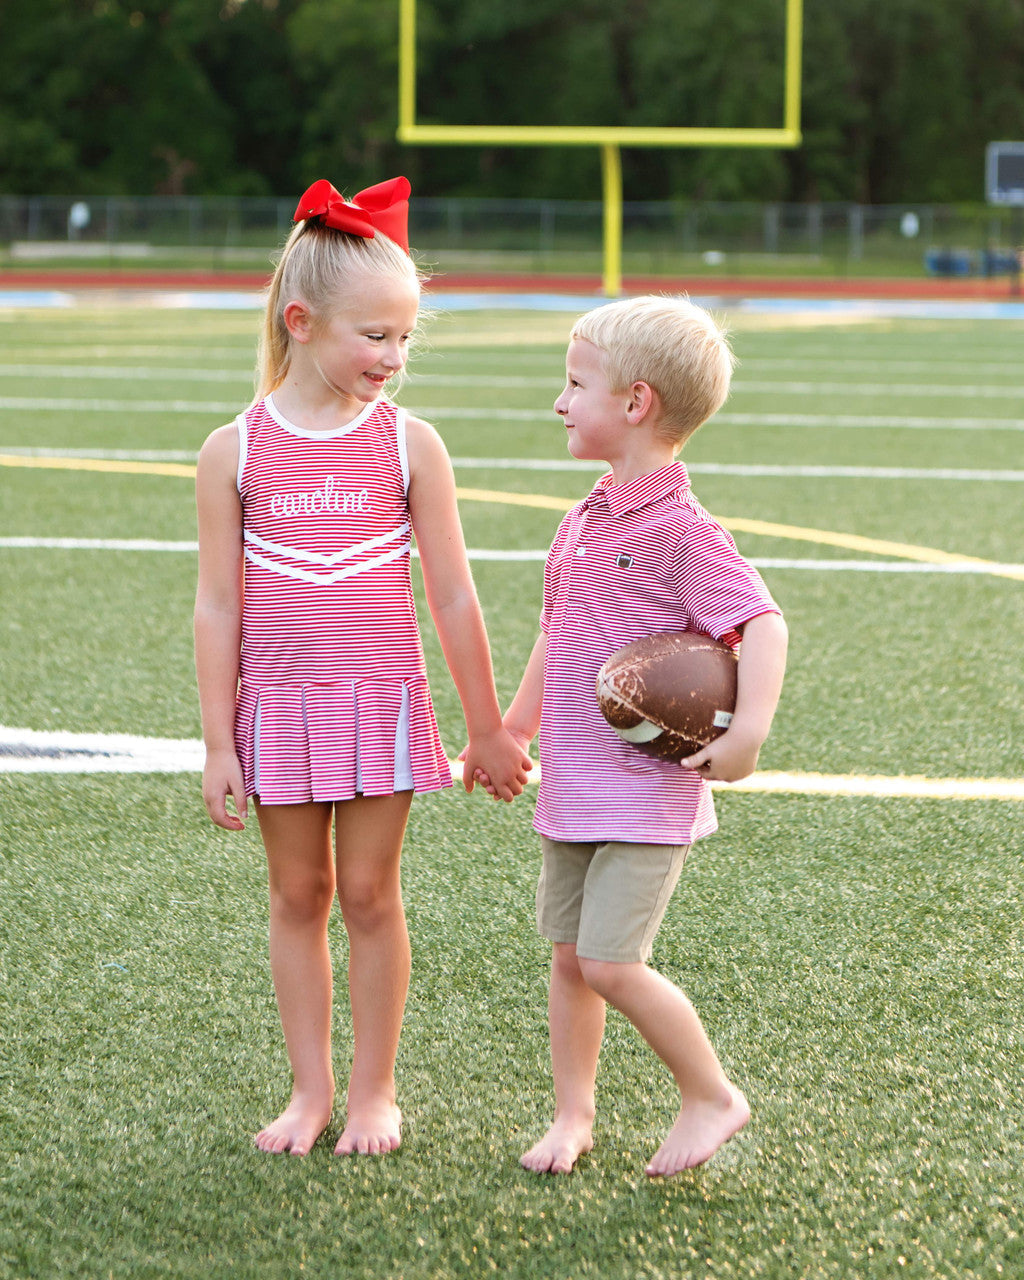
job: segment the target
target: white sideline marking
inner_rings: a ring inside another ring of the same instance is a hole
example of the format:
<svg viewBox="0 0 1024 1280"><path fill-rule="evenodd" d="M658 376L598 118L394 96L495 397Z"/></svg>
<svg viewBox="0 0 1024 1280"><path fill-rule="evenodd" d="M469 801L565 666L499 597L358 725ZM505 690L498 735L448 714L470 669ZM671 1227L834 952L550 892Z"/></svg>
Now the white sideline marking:
<svg viewBox="0 0 1024 1280"><path fill-rule="evenodd" d="M976 417L938 418L921 416L824 414L760 414L720 412L714 420L722 425L778 426L804 428L864 428L946 430L995 430L1024 431L1024 418ZM0 409L21 412L37 411L169 414L211 414L231 421L240 409L237 401L144 400L0 396ZM552 410L433 406L409 409L413 414L431 421L456 420L554 422Z"/></svg>
<svg viewBox="0 0 1024 1280"><path fill-rule="evenodd" d="M0 378L35 378L46 381L61 379L80 381L90 380L135 381L178 381L183 378L190 380L224 383L252 382L252 367L238 369L186 367L142 367L24 364L20 365L0 365Z"/></svg>
<svg viewBox="0 0 1024 1280"><path fill-rule="evenodd" d="M1024 419L1002 418L941 417L881 415L873 416L834 414L761 414L721 412L713 419L720 424L752 426L861 428L945 430L1001 430L1024 431Z"/></svg>
<svg viewBox="0 0 1024 1280"><path fill-rule="evenodd" d="M882 397L905 396L916 399L935 397L946 400L960 398L1012 399L1019 402L1024 394L1024 388L1019 386L986 384L980 385L944 384L935 383L905 384L781 381L769 380L747 381L737 380L732 383L733 393L746 393L825 396L830 395L845 397L857 395Z"/></svg>
<svg viewBox="0 0 1024 1280"><path fill-rule="evenodd" d="M202 741L149 738L134 735L37 731L0 726L0 773L165 773L202 772L204 756ZM716 789L765 793L794 793L815 795L1024 801L1024 780L997 778L943 778L834 775L764 771L738 783L712 783ZM454 778L461 779L461 761L450 760ZM540 781L539 767L530 776L531 783Z"/></svg>
<svg viewBox="0 0 1024 1280"><path fill-rule="evenodd" d="M717 789L756 792L780 792L816 795L948 799L1008 800L1024 801L1024 780L1004 778L931 778L920 776L832 775L816 773L792 773L764 771L738 783L711 783Z"/></svg>
<svg viewBox="0 0 1024 1280"><path fill-rule="evenodd" d="M768 379L746 381L738 378L732 382L733 394L752 393L765 394L909 397L920 399L925 397L1022 400L1024 387L998 384L888 383L787 381ZM190 380L223 383L252 382L252 367L231 368L95 366L28 364L14 365L0 364L0 378L85 381L96 380L137 382ZM483 387L529 389L553 388L557 380L550 377L519 375L428 374L409 371L409 385L445 387Z"/></svg>
<svg viewBox="0 0 1024 1280"><path fill-rule="evenodd" d="M166 773L202 771L204 758L202 741L139 737L135 735L37 731L0 726L0 773L124 773L151 772Z"/></svg>
<svg viewBox="0 0 1024 1280"><path fill-rule="evenodd" d="M980 564L965 562L935 563L906 561L752 557L749 562L757 569L778 569L824 572L923 573L982 575L995 573L1015 576L1024 572L1024 566L987 562ZM31 549L84 550L196 554L199 544L194 541L164 541L141 539L96 539L61 537L0 536L0 549ZM548 552L544 549L511 550L488 548L467 548L469 561L519 563L545 562ZM414 558L419 553L413 548Z"/></svg>
<svg viewBox="0 0 1024 1280"><path fill-rule="evenodd" d="M15 549L95 550L116 551L198 553L198 541L163 541L143 539L98 539L63 537L0 536L0 548Z"/></svg>
<svg viewBox="0 0 1024 1280"><path fill-rule="evenodd" d="M748 477L805 478L918 479L928 481L1024 482L1024 470L878 467L849 465L759 464L693 462L685 464L690 474ZM38 458L59 457L119 461L195 463L198 457L196 450L143 450L0 446L0 454ZM607 469L606 464L568 458L499 458L451 456L453 467L464 469L520 470L530 472L578 472L598 474Z"/></svg>
<svg viewBox="0 0 1024 1280"><path fill-rule="evenodd" d="M914 479L933 481L1024 482L1024 470L967 469L961 468L916 468L839 465L734 464L707 462L686 462L687 471L692 475L716 475L744 477L799 478ZM598 474L608 469L606 464L573 459L495 458L454 456L450 459L454 467L468 469L520 470L542 472L586 472ZM167 456L168 461L185 459ZM73 451L54 451L72 455Z"/></svg>

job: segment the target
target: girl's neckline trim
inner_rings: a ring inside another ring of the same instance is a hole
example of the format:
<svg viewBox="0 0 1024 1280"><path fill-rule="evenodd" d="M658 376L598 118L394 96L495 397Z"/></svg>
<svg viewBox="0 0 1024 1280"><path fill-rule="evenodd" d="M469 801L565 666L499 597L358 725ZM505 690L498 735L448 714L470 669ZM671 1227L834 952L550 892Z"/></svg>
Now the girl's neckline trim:
<svg viewBox="0 0 1024 1280"><path fill-rule="evenodd" d="M267 411L277 424L288 433L303 439L316 440L330 440L344 437L362 424L373 412L381 401L376 400L367 405L357 416L341 427L331 432L314 432L300 428L288 420L279 410L273 400L273 393L269 393L264 400Z"/></svg>

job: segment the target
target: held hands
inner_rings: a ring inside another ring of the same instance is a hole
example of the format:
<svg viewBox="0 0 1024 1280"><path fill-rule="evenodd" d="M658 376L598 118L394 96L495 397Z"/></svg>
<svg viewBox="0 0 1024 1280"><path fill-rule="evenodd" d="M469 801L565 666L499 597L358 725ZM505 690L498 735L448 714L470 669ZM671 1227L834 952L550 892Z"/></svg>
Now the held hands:
<svg viewBox="0 0 1024 1280"><path fill-rule="evenodd" d="M526 749L530 743L523 743L504 727L493 733L475 736L458 756L463 763L463 783L467 792L471 792L478 781L493 799L499 799L509 803L524 791L533 762Z"/></svg>
<svg viewBox="0 0 1024 1280"><path fill-rule="evenodd" d="M202 791L204 802L211 820L218 826L231 831L243 831L248 809L241 768L237 756L232 749L208 750L203 774ZM226 803L228 796L232 798L238 817L228 811Z"/></svg>

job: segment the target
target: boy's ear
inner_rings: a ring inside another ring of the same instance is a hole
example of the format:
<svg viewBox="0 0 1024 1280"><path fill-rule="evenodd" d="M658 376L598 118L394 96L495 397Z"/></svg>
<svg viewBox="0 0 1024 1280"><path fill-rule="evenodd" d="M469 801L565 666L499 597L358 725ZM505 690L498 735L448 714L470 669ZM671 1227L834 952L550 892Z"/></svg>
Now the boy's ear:
<svg viewBox="0 0 1024 1280"><path fill-rule="evenodd" d="M291 337L302 344L309 341L312 334L313 322L309 309L301 301L293 300L286 305L282 314L284 322Z"/></svg>
<svg viewBox="0 0 1024 1280"><path fill-rule="evenodd" d="M645 382L637 381L632 384L629 389L626 410L627 420L633 425L638 425L646 419L655 406L657 398L656 393L650 385Z"/></svg>

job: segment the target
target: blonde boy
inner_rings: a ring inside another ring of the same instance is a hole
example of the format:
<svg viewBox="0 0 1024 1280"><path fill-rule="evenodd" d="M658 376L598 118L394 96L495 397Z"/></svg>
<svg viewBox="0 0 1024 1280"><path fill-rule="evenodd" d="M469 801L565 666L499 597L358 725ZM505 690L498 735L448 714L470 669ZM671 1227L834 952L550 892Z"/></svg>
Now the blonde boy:
<svg viewBox="0 0 1024 1280"><path fill-rule="evenodd" d="M780 612L755 570L740 556L727 532L696 502L677 454L687 438L725 402L734 361L725 337L709 315L683 298L645 297L599 307L577 321L568 349L566 386L555 402L574 458L606 461L612 469L561 523L546 561L541 631L504 724L525 749L539 730L542 777L534 825L542 837L543 863L538 890L538 927L553 947L549 1010L555 1105L551 1128L521 1159L535 1172L567 1173L593 1143L596 1072L608 1002L625 1015L669 1069L681 1096L677 1119L645 1170L651 1176L671 1175L705 1161L750 1119L746 1098L727 1077L688 998L648 964L655 936L691 844L717 828L709 780L734 781L752 772L771 723L783 680L787 634ZM667 630L696 630L739 646L738 701L730 730L679 766L643 756L619 738L601 718L594 693L596 672L611 652L643 635Z"/></svg>

